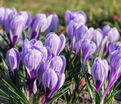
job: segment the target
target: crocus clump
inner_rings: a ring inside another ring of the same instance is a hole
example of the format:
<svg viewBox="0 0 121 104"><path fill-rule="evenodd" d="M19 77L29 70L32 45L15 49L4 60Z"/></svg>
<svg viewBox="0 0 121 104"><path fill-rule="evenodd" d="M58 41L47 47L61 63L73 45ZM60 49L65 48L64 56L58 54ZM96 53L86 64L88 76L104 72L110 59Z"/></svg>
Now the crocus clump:
<svg viewBox="0 0 121 104"><path fill-rule="evenodd" d="M43 104L47 104L47 102L57 91L58 90L61 88L64 83L65 79L65 75L64 72L66 64L66 60L65 60L64 56L56 56L54 57L50 60L46 66L46 69L44 73L43 72L42 81L44 86L45 92L45 94L42 100L42 102Z"/></svg>
<svg viewBox="0 0 121 104"><path fill-rule="evenodd" d="M116 82L121 75L121 71L120 67L121 61L121 50L119 49L121 49L119 44L117 44L118 48L116 46L114 50L111 51L113 52L109 51L111 52L110 55L110 71L108 83L107 87L103 95L101 101L102 99L102 103L103 102L107 94L110 90L112 87Z"/></svg>

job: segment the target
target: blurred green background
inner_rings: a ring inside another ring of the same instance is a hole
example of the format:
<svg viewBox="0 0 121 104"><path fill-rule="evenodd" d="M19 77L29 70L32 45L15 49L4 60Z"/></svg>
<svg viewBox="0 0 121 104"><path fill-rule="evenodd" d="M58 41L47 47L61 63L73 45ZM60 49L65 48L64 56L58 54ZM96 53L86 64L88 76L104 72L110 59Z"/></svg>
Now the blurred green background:
<svg viewBox="0 0 121 104"><path fill-rule="evenodd" d="M88 18L88 26L95 26L93 27L101 26L105 24L107 24L112 25L110 23L112 23L114 24L114 20L113 22L112 19L111 19L113 15L117 14L121 14L121 0L0 0L0 6L7 7L15 7L18 11L25 10L30 12L32 16L38 13L44 13L52 11L55 11L58 15L60 19L60 24L65 25L64 20L64 15L66 10L68 9L73 11L82 10L85 12ZM111 22L109 23L107 23L109 21Z"/></svg>
<svg viewBox="0 0 121 104"><path fill-rule="evenodd" d="M90 15L94 14L97 15L110 15L117 14L121 13L121 0L0 0L0 6L7 7L14 7L18 9L16 10L26 10L30 12L31 12L32 15L34 15L39 12L56 11L58 15L64 14L65 10L69 9L73 11L80 10L80 9L83 10Z"/></svg>

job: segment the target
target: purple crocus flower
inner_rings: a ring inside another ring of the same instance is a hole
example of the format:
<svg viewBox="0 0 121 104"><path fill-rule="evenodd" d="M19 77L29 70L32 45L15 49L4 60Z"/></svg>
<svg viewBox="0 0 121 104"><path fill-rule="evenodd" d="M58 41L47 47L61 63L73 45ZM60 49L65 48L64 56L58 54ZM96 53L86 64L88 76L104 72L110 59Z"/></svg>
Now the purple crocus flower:
<svg viewBox="0 0 121 104"><path fill-rule="evenodd" d="M5 9L6 8L1 7L0 10L0 24L3 25L4 21Z"/></svg>
<svg viewBox="0 0 121 104"><path fill-rule="evenodd" d="M36 71L39 67L42 59L42 55L41 52L35 49L32 49L28 50L28 51L25 56L24 59L24 64L31 79L34 79L36 76Z"/></svg>
<svg viewBox="0 0 121 104"><path fill-rule="evenodd" d="M36 88L38 85L39 84L35 82L36 81L38 82L39 78L40 78L41 74L40 70L43 70L43 65L44 63L51 54L52 53L49 53L48 49L44 47L41 41L37 41L36 39L33 39L29 41L26 39L25 39L22 46L22 51L21 55L22 57L22 61L27 70L28 76L28 94L30 97L33 91L35 93L36 92ZM36 78L36 80L34 79Z"/></svg>
<svg viewBox="0 0 121 104"><path fill-rule="evenodd" d="M76 41L82 40L86 39L91 40L93 36L94 29L92 28L87 29L89 28L85 25L79 25L81 26L77 26L75 30Z"/></svg>
<svg viewBox="0 0 121 104"><path fill-rule="evenodd" d="M65 38L66 37L62 34L59 36L53 32L50 32L52 33L47 34L45 41L45 46L50 48L51 52L52 52L53 56L59 55L60 52L64 49L66 41Z"/></svg>
<svg viewBox="0 0 121 104"><path fill-rule="evenodd" d="M80 25L82 26L78 26L75 30L76 41L80 41L79 40L83 39L84 36L88 29L89 28L85 25Z"/></svg>
<svg viewBox="0 0 121 104"><path fill-rule="evenodd" d="M39 31L40 30L40 33L43 33L49 26L50 22L49 18L48 20L45 14L36 14L33 19L31 25L31 39L36 39L38 37ZM40 29L41 28L41 31Z"/></svg>
<svg viewBox="0 0 121 104"><path fill-rule="evenodd" d="M49 28L48 26L48 32L56 32L58 27L59 21L59 19L55 12L53 13L48 15L48 19L49 17L51 21Z"/></svg>
<svg viewBox="0 0 121 104"><path fill-rule="evenodd" d="M93 33L92 41L96 44L96 52L98 53L102 45L103 38L103 34L99 31L98 30L94 30Z"/></svg>
<svg viewBox="0 0 121 104"><path fill-rule="evenodd" d="M6 8L5 11L5 18L3 26L4 26L4 29L8 36L9 39L10 37L9 36L10 28L10 24L12 20L17 13L15 8L10 8L12 9ZM6 16L7 14L7 18Z"/></svg>
<svg viewBox="0 0 121 104"><path fill-rule="evenodd" d="M98 92L99 93L105 82L108 74L108 65L107 61L102 59L98 57L98 58L95 59L92 67L92 74L95 85Z"/></svg>
<svg viewBox="0 0 121 104"><path fill-rule="evenodd" d="M75 32L76 28L80 26L79 24L74 22L75 21L70 21L70 22L67 27L67 30L66 30L69 40L69 45L71 49L75 49L75 45L76 39Z"/></svg>
<svg viewBox="0 0 121 104"><path fill-rule="evenodd" d="M107 41L105 45L105 46L102 57L103 59L104 57L107 53L109 49L110 44L113 42L115 42L119 40L120 36L119 32L118 32L117 28L113 27L115 28L111 28L108 32L108 35L105 37L107 37Z"/></svg>
<svg viewBox="0 0 121 104"><path fill-rule="evenodd" d="M104 36L107 36L109 31L110 31L111 27L109 25L105 25L104 27L103 25L102 31Z"/></svg>
<svg viewBox="0 0 121 104"><path fill-rule="evenodd" d="M87 19L86 14L82 11L72 12L69 10L68 9L65 13L65 20L68 25L70 21L73 20L78 23L82 24L86 24Z"/></svg>
<svg viewBox="0 0 121 104"><path fill-rule="evenodd" d="M54 57L53 57L47 65L45 72L43 73L42 80L45 90L45 94L42 100L42 104L47 104L47 102L57 91L58 90L61 88L64 83L65 79L65 75L64 72L66 64L66 60L65 60L64 56L56 56Z"/></svg>
<svg viewBox="0 0 121 104"><path fill-rule="evenodd" d="M76 45L76 52L77 54L80 50L81 47L82 60L85 67L87 60L90 58L88 57L92 57L90 56L95 52L96 48L96 44L93 42L89 40L81 40L77 42Z"/></svg>
<svg viewBox="0 0 121 104"><path fill-rule="evenodd" d="M13 73L18 69L20 61L20 57L19 52L14 48L12 48L8 50L6 56L6 60L8 65L10 69Z"/></svg>
<svg viewBox="0 0 121 104"><path fill-rule="evenodd" d="M121 50L117 50L113 51L110 55L110 71L108 83L107 87L103 95L101 100L102 102L102 104L103 104L103 102L107 94L112 87L116 82L120 76L121 74Z"/></svg>
<svg viewBox="0 0 121 104"><path fill-rule="evenodd" d="M14 17L11 22L10 27L10 37L11 47L14 47L17 42L23 31L30 23L27 21L30 21L30 19L27 12L21 12L16 15ZM27 17L28 15L28 19Z"/></svg>
<svg viewBox="0 0 121 104"><path fill-rule="evenodd" d="M116 44L113 42L112 42L109 47L109 51L110 55L113 51L117 50L121 50L121 42L117 42Z"/></svg>

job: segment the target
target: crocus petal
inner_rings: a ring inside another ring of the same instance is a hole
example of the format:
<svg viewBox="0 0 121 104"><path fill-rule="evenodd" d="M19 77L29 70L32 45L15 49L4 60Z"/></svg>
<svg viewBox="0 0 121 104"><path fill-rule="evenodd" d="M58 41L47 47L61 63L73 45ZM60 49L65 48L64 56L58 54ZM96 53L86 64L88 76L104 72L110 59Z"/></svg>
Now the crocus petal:
<svg viewBox="0 0 121 104"><path fill-rule="evenodd" d="M58 27L59 20L57 15L56 14L52 14L48 16L52 17L51 18L51 23L48 29L48 32L56 32Z"/></svg>
<svg viewBox="0 0 121 104"><path fill-rule="evenodd" d="M45 90L47 88L51 90L53 90L57 84L58 80L58 79L57 75L54 70L48 69L50 70L46 70L43 75L42 80Z"/></svg>
<svg viewBox="0 0 121 104"><path fill-rule="evenodd" d="M3 24L4 20L5 10L5 8L1 7L0 10L0 24Z"/></svg>
<svg viewBox="0 0 121 104"><path fill-rule="evenodd" d="M96 52L100 52L98 51L100 50L103 38L103 33L102 35L99 31L95 30L94 29L92 41L95 42L97 49L96 47Z"/></svg>

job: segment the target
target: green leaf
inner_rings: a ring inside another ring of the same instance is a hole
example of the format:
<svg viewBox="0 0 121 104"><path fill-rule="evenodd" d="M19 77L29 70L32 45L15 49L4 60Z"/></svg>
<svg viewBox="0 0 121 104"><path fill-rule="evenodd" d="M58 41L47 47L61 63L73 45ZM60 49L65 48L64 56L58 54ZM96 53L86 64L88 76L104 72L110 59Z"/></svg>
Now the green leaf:
<svg viewBox="0 0 121 104"><path fill-rule="evenodd" d="M56 100L62 96L67 92L68 92L69 87L67 87L63 89L57 92L59 93L55 95L48 103L49 104L51 104Z"/></svg>

